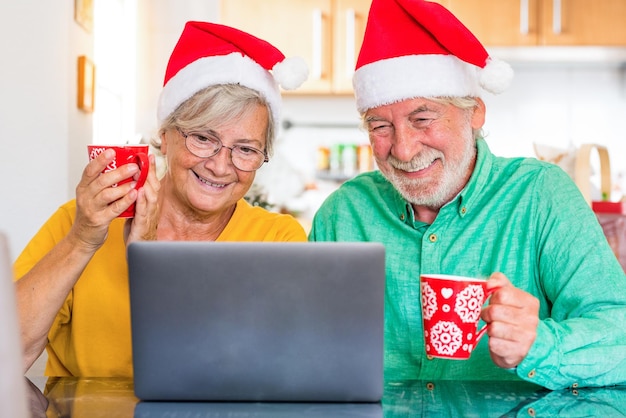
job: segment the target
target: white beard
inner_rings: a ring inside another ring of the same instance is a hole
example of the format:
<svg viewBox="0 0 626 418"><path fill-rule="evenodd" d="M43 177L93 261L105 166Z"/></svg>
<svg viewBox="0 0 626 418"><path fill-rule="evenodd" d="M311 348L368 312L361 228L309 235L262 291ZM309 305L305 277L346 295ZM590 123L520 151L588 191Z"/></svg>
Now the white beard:
<svg viewBox="0 0 626 418"><path fill-rule="evenodd" d="M387 160L390 166L398 170L410 172L425 168L432 164L436 159L440 160L443 166L443 175L437 179L408 179L400 175L394 170L387 172L381 170L385 176L395 187L405 200L414 205L438 209L454 198L465 185L467 173L476 156L476 144L474 139L467 139L462 157L458 164L452 165L447 161L441 152L431 148L427 148L408 162L403 162L390 155Z"/></svg>

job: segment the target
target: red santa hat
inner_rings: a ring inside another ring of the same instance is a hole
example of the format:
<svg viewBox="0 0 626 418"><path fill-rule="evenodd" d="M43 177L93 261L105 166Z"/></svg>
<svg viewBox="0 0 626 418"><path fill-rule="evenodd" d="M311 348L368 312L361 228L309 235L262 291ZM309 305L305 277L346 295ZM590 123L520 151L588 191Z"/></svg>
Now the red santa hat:
<svg viewBox="0 0 626 418"><path fill-rule="evenodd" d="M513 71L507 63L492 58L474 35L450 12L440 4L422 0L373 0L370 10L363 43L357 62L353 82L358 110L362 112L374 107L417 97L456 97L471 96L480 97L481 88L495 94L505 91L513 77Z"/></svg>
<svg viewBox="0 0 626 418"><path fill-rule="evenodd" d="M240 30L230 27L213 23L190 21L186 25L170 57L165 74L164 86L159 98L157 110L157 117L159 125L181 104L199 91L211 85L224 84L239 84L260 92L268 102L275 124L279 123L281 99L279 85L288 90L298 88L308 77L308 69L303 59L296 57L286 58L279 50L269 43Z"/></svg>

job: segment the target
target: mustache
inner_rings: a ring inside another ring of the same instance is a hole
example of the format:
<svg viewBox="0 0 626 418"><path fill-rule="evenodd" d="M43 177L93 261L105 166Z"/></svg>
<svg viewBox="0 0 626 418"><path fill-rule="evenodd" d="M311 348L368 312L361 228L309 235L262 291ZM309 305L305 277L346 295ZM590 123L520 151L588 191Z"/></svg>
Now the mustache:
<svg viewBox="0 0 626 418"><path fill-rule="evenodd" d="M444 160L444 155L439 151L432 149L428 149L416 155L409 161L402 161L392 155L387 158L387 161L393 168L404 171L419 171L429 166L437 159Z"/></svg>

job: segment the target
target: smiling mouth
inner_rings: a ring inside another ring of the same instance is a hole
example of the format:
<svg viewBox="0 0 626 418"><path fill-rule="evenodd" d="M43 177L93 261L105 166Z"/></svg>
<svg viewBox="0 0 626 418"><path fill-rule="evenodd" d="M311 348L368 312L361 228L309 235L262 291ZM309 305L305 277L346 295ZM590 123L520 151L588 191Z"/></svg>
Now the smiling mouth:
<svg viewBox="0 0 626 418"><path fill-rule="evenodd" d="M395 169L409 173L416 173L422 171L431 167L440 159L436 158L428 163L420 162L419 163L413 162L406 163L404 162L395 162L391 164Z"/></svg>
<svg viewBox="0 0 626 418"><path fill-rule="evenodd" d="M201 183L208 185L212 187L219 188L223 188L227 186L227 184L222 184L210 182L209 180L205 179L194 172L195 175Z"/></svg>

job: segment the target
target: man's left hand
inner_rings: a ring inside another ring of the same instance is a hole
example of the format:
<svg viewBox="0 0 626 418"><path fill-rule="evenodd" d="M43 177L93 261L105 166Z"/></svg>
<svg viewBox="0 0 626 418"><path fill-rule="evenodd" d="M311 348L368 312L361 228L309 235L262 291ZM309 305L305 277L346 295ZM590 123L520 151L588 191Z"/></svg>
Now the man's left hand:
<svg viewBox="0 0 626 418"><path fill-rule="evenodd" d="M536 338L536 332L539 321L539 300L532 295L513 286L506 276L501 273L493 273L486 284L488 289L498 288L491 296L489 303L482 311L481 318L488 324L487 333L489 337L488 345L492 359L497 366L504 368L514 368L525 358Z"/></svg>

